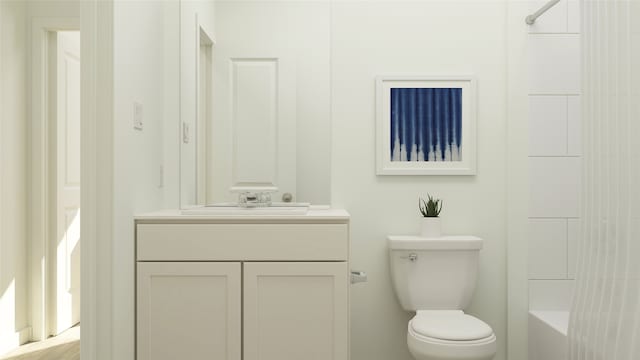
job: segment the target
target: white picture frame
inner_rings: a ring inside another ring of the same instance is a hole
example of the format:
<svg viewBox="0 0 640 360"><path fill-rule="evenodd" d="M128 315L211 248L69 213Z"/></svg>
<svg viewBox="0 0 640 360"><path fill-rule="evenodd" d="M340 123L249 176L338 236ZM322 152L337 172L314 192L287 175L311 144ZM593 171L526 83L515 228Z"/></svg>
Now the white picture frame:
<svg viewBox="0 0 640 360"><path fill-rule="evenodd" d="M457 75L455 76L377 76L376 83L376 172L379 175L476 175L476 81L473 75Z"/></svg>

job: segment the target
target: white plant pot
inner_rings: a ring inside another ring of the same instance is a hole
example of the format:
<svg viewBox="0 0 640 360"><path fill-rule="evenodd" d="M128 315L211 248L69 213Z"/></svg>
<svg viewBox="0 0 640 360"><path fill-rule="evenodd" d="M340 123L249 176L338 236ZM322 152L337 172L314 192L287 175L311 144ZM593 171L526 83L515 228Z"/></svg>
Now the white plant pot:
<svg viewBox="0 0 640 360"><path fill-rule="evenodd" d="M441 228L441 219L438 217L422 217L421 236L424 237L428 237L432 238L435 237L439 237L442 235Z"/></svg>

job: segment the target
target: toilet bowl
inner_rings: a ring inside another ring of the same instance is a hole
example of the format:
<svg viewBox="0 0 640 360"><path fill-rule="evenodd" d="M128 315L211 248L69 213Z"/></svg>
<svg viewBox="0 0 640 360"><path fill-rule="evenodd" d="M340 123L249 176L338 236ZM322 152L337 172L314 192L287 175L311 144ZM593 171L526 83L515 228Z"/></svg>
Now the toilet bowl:
<svg viewBox="0 0 640 360"><path fill-rule="evenodd" d="M409 350L416 360L492 360L497 351L496 338L490 326L478 318L466 314L462 311L470 304L476 286L479 253L482 247L483 240L474 236L447 236L436 238L428 238L417 236L388 236L392 280L399 303L403 309L417 313L408 324L407 342Z"/></svg>
<svg viewBox="0 0 640 360"><path fill-rule="evenodd" d="M457 310L452 311L446 310L439 311L419 311L413 319L409 322L407 338L408 347L415 360L489 360L493 358L496 352L496 338L491 328L481 320Z"/></svg>

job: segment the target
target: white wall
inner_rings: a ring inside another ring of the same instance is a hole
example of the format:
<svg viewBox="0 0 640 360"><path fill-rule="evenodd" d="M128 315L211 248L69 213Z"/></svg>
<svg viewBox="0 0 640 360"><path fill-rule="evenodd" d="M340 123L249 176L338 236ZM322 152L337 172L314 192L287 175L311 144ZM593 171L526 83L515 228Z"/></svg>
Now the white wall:
<svg viewBox="0 0 640 360"><path fill-rule="evenodd" d="M35 17L80 17L80 0L31 0L26 2L28 7L28 15L30 20Z"/></svg>
<svg viewBox="0 0 640 360"><path fill-rule="evenodd" d="M165 190L161 185L161 167L165 161L164 130L166 126L165 121L177 121L165 117L178 112L168 102L165 89L176 89L180 85L176 83L177 76L165 67L165 55L179 53L179 43L165 40L165 35L174 38L178 32L177 21L167 23L165 18L169 12L177 17L179 13L178 1L116 1L114 5L114 192L113 206L114 224L112 255L113 292L112 297L112 359L134 359L134 231L133 214L168 207L177 207L178 203L165 203L164 196ZM143 130L134 130L133 125L134 101L143 105ZM179 189L174 187L166 191L177 194ZM173 98L173 106L178 106L178 98ZM172 63L176 63L174 59L166 59Z"/></svg>
<svg viewBox="0 0 640 360"><path fill-rule="evenodd" d="M0 355L28 339L28 271L26 214L27 192L27 86L27 28L26 3L19 1L0 1L0 227ZM19 332L26 329L21 338Z"/></svg>
<svg viewBox="0 0 640 360"><path fill-rule="evenodd" d="M180 1L174 1L165 1L164 12L164 20L163 47L164 83L174 85L163 87L165 99L163 113L164 121L163 134L164 140L163 169L164 179L163 183L164 193L164 208L178 207L180 196L180 130L180 56L180 16L176 16L180 11Z"/></svg>
<svg viewBox="0 0 640 360"><path fill-rule="evenodd" d="M517 0L509 0L508 5L507 33L508 83L507 105L508 127L507 198L507 311L507 359L526 359L528 348L527 324L528 320L528 277L527 270L528 248L528 205L529 193L528 138L529 132L528 105L528 33L529 29L524 20L531 13L528 2Z"/></svg>
<svg viewBox="0 0 640 360"><path fill-rule="evenodd" d="M528 267L529 287L529 308L536 310L568 310L575 273L576 247L580 229L581 130L580 35L580 14L578 1L563 0L538 19L529 29L529 159L530 189L529 212L529 260ZM546 2L537 0L531 4L531 10L535 10Z"/></svg>
<svg viewBox="0 0 640 360"><path fill-rule="evenodd" d="M444 232L451 234L475 234L485 239L481 257L477 291L469 311L488 323L494 330L498 339L497 360L506 358L506 250L507 108L507 35L505 29L507 21L507 3L499 1L421 1L407 2L384 1L380 2L334 2L332 12L332 205L345 208L351 213L352 268L367 270L370 282L351 288L351 353L354 360L411 359L406 343L406 326L411 314L403 312L396 300L390 279L386 241L387 234L416 234L419 230L418 197L429 193L444 199L443 220ZM375 76L383 74L462 74L475 73L478 83L478 170L476 176L375 176Z"/></svg>

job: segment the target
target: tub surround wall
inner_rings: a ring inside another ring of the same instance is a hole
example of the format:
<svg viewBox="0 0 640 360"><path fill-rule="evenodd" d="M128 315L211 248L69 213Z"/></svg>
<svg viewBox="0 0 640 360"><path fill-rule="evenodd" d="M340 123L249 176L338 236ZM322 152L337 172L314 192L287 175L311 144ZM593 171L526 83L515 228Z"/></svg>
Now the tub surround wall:
<svg viewBox="0 0 640 360"><path fill-rule="evenodd" d="M530 179L528 268L529 288L529 308L536 310L569 310L575 272L576 249L580 228L581 141L580 20L579 2L572 0L562 0L534 23L529 28L529 173ZM546 1L537 1L531 4L531 10L536 11Z"/></svg>
<svg viewBox="0 0 640 360"><path fill-rule="evenodd" d="M506 359L506 217L507 141L496 141L507 137L506 103L507 91L507 37L505 29L507 18L507 3L478 1L458 2L402 2L392 1L370 2L333 2L331 31L332 85L332 205L348 209L352 216L352 267L368 271L369 283L351 290L351 359L356 360L412 359L407 347L407 323L413 315L402 310L395 297L390 278L386 235L391 234L419 234L420 226L417 198L430 193L444 199L442 216L444 234L474 233L486 240L480 255L479 279L476 292L468 312L488 323L495 331L498 341L497 360ZM475 74L478 82L478 147L478 170L476 176L375 176L375 79L377 75L417 75Z"/></svg>

